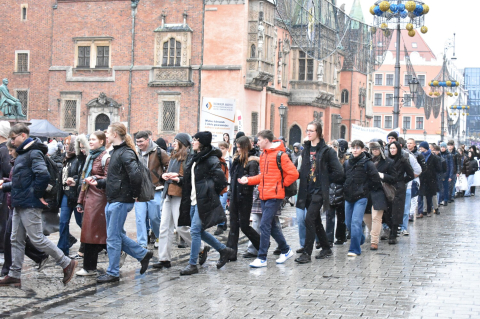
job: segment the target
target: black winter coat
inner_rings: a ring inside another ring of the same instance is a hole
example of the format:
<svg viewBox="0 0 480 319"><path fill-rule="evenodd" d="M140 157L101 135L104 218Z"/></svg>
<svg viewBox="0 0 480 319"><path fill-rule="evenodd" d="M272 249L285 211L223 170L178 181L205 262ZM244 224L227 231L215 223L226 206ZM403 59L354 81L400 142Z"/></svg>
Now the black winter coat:
<svg viewBox="0 0 480 319"><path fill-rule="evenodd" d="M333 148L328 147L323 139L321 139L319 144L320 146L316 154L316 170L315 174L319 183L321 184L321 188L324 208L325 211L329 209L330 205L329 196L330 183L343 183L345 175L341 164L338 159L337 154ZM299 173L299 184L296 208L305 209L308 192L308 177L310 173L311 164L310 163L310 153L311 141L306 141L302 153L302 161Z"/></svg>
<svg viewBox="0 0 480 319"><path fill-rule="evenodd" d="M134 203L136 198L140 195L142 179L139 165L141 165L138 161L134 150L127 146L125 142L122 142L121 144L113 146L106 179L100 179L96 182L98 183L97 188L106 188L106 194L108 203L118 202L127 203Z"/></svg>
<svg viewBox="0 0 480 319"><path fill-rule="evenodd" d="M247 164L244 168L236 157L232 164L230 171L230 191L231 201L239 203L244 201L251 202L253 201L253 193L255 186L250 186L247 184L242 184L238 183L237 179L245 176L249 177L259 175L259 163L260 157L255 156L256 152L253 148L249 153Z"/></svg>
<svg viewBox="0 0 480 319"><path fill-rule="evenodd" d="M395 197L393 203L390 203L390 207L389 212L391 215L393 225L398 225L403 223L403 217L405 208L406 192L406 184L414 179L414 173L408 159L402 156L397 156L394 160L393 167L396 172L394 185L396 189L395 193Z"/></svg>
<svg viewBox="0 0 480 319"><path fill-rule="evenodd" d="M478 169L478 163L476 159L474 158L468 160L466 159L464 162L463 169L462 171L467 177L471 175L474 175L475 173Z"/></svg>
<svg viewBox="0 0 480 319"><path fill-rule="evenodd" d="M420 183L419 196L435 196L438 188L437 177L442 171L441 165L440 158L433 154L431 154L426 161L427 170L420 175Z"/></svg>
<svg viewBox="0 0 480 319"><path fill-rule="evenodd" d="M452 152L450 152L453 162L453 174L460 174L462 171L462 159L460 153L458 153L458 152L454 146Z"/></svg>
<svg viewBox="0 0 480 319"><path fill-rule="evenodd" d="M178 222L178 226L191 226L190 214L191 202L191 194L192 188L191 181L192 177L191 174L193 163L196 163L194 171L195 177L195 185L197 206L202 224L202 229L207 229L218 224L226 221L226 216L220 201L219 195L227 184L225 175L221 168L220 159L223 153L217 148L210 146L198 153L190 154L185 161L184 172L184 176L179 178L179 184L182 188L182 197L180 207L180 214Z"/></svg>
<svg viewBox="0 0 480 319"><path fill-rule="evenodd" d="M12 178L11 187L11 199L13 207L30 208L44 208L45 206L41 203L39 199L44 197L50 178L44 156L46 156L48 149L46 145L29 138L17 149L18 156L15 161Z"/></svg>
<svg viewBox="0 0 480 319"><path fill-rule="evenodd" d="M370 191L380 190L382 188L381 181L375 166L369 157L366 153L362 153L358 157L347 160L344 164L345 175L344 190L345 201L354 202L362 198L368 198Z"/></svg>
<svg viewBox="0 0 480 319"><path fill-rule="evenodd" d="M79 164L77 156L74 156L70 158L65 158L63 166L67 167L67 175L65 178L63 175L63 167L61 170L61 176L60 181L62 181L62 186L60 190L60 202L64 195L66 195L68 199L68 205L72 207L76 206L78 197L79 173ZM65 183L63 185L63 181L70 177L73 178L75 182L75 186L69 186Z"/></svg>
<svg viewBox="0 0 480 319"><path fill-rule="evenodd" d="M382 188L371 191L368 198L368 201L365 213L367 214L371 214L372 207L376 210L381 210L386 211L388 208L388 202L385 195L382 186ZM397 174L394 167L392 159L382 157L379 162L375 165L378 172L384 174L383 182L395 186L396 180L395 178Z"/></svg>

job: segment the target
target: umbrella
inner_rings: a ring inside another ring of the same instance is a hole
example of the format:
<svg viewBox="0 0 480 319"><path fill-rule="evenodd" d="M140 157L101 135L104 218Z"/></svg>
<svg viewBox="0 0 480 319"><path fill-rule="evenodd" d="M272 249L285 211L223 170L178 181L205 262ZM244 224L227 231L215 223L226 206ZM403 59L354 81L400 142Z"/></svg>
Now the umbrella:
<svg viewBox="0 0 480 319"><path fill-rule="evenodd" d="M38 137L66 137L70 135L69 133L62 131L58 129L47 120L43 119L32 119L31 122L32 123L29 127L30 131L30 135Z"/></svg>

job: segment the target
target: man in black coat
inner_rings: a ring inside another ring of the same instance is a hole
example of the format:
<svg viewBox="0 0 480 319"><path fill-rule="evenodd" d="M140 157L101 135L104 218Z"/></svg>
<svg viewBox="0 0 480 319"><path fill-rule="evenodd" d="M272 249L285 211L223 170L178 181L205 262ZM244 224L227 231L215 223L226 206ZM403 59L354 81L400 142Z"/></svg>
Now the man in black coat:
<svg viewBox="0 0 480 319"><path fill-rule="evenodd" d="M1 121L0 124L0 179L7 178L9 177L10 169L11 171L10 156L6 144L8 136L10 129L10 123L7 121ZM7 221L9 217L9 210L7 204L7 194L0 190L0 254L4 254L4 236L5 234ZM3 256L0 256L0 260L3 260Z"/></svg>
<svg viewBox="0 0 480 319"><path fill-rule="evenodd" d="M447 144L448 152L451 154L453 162L453 176L452 180L449 185L450 189L449 190L449 194L451 194L451 196L448 201L450 203L454 201L455 195L455 186L457 178L461 172L462 168L461 167L461 156L456 149L454 140L449 140Z"/></svg>
<svg viewBox="0 0 480 319"><path fill-rule="evenodd" d="M432 217L432 212L433 206L432 197L436 196L438 187L437 175L441 173L441 165L439 157L432 153L427 142L420 142L419 149L420 151L425 158L426 165L426 169L420 176L420 185L418 203L418 211L417 218L423 218L424 195L426 199L427 211L427 217Z"/></svg>
<svg viewBox="0 0 480 319"><path fill-rule="evenodd" d="M119 273L121 253L122 249L141 263L140 274L144 274L147 269L150 260L153 256L153 252L142 247L127 236L124 227L128 212L132 210L135 202L141 194L142 178L140 167L141 164L138 159L132 138L126 132L126 127L122 124L117 122L109 126L106 135L107 141L112 143L113 147L110 160L107 178L98 180L93 176L87 177L84 181L91 185L106 189L107 204L105 208L105 213L107 225L107 248L109 260L109 265L106 274L98 277L97 282L102 283L119 281Z"/></svg>
<svg viewBox="0 0 480 319"><path fill-rule="evenodd" d="M3 184L3 179L0 183L3 190L11 192L11 199L14 210L12 221L12 265L8 275L0 282L0 286L21 286L21 273L25 250L25 243L27 235L35 247L53 257L58 265L62 267L64 271L63 284L68 283L72 278L78 262L69 258L48 239L42 232L42 219L41 214L43 209L47 204L44 198L51 186L49 185L50 177L45 160L48 147L43 144L35 141L29 137L30 132L28 126L20 123L13 126L9 132L9 136L18 154L14 167L12 182Z"/></svg>

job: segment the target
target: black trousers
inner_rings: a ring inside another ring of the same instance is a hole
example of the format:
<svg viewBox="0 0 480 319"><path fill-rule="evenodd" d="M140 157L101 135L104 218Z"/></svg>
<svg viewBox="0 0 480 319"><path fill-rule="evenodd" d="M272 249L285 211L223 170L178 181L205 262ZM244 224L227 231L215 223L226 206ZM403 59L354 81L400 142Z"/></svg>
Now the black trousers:
<svg viewBox="0 0 480 319"><path fill-rule="evenodd" d="M345 205L331 206L326 213L326 234L329 242L333 243L334 239L334 234L337 240L346 242L346 235L345 212ZM337 220L336 228L334 233L335 224L335 215Z"/></svg>
<svg viewBox="0 0 480 319"><path fill-rule="evenodd" d="M307 196L306 205L307 211L305 219L306 232L305 247L304 246L305 252L311 255L313 250L313 246L315 239L316 234L322 249L330 249L330 247L323 224L322 224L320 211L323 204L323 200L322 195L310 194Z"/></svg>
<svg viewBox="0 0 480 319"><path fill-rule="evenodd" d="M4 263L2 268L1 275L7 275L9 271L12 264L11 242L12 224L12 220L13 212L11 211L10 215L7 221L6 226L4 237ZM41 251L35 248L27 236L25 247L25 255L31 259L37 264L46 258L48 258L48 255Z"/></svg>
<svg viewBox="0 0 480 319"><path fill-rule="evenodd" d="M252 243L255 248L259 251L260 241L260 236L250 225L250 217L252 206L252 200L245 200L241 202L236 200L230 203L230 229L226 246L233 249L236 253L238 249L239 231L241 230L247 237Z"/></svg>
<svg viewBox="0 0 480 319"><path fill-rule="evenodd" d="M106 251L106 244L86 244L85 242L84 247L84 253L83 268L86 270L96 270L97 268L98 259L98 255L104 248Z"/></svg>

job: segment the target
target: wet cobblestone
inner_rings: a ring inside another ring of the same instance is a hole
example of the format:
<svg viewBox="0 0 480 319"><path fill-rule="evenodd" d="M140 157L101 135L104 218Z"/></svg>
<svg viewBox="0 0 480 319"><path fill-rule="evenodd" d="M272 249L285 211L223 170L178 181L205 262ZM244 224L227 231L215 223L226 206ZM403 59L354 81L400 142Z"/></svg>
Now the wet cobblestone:
<svg viewBox="0 0 480 319"><path fill-rule="evenodd" d="M52 262L41 272L36 271L32 262L26 258L21 289L0 287L0 317L25 318L200 318L357 318L480 318L480 271L478 237L480 218L476 208L480 200L474 197L467 199L457 199L455 203L441 209L441 215L416 221L409 225L410 236L399 238L399 244L391 246L382 241L377 252L368 250L368 244L363 245L362 256L347 259L348 246L335 246L333 257L323 260L313 259L311 264L297 265L292 259L283 265L276 265L272 247L268 259L268 268L250 269L247 264L252 260L239 257L237 261L229 263L218 271L215 265L219 254L213 251L197 276L179 277L179 271L187 264L189 249L175 249L172 269L158 271L151 268L143 275L139 274L140 263L129 257L121 271L121 282L97 286L95 278L76 277L65 287L61 282L62 270ZM293 250L299 248L294 208L288 208L283 212L284 233ZM128 235L135 239L134 214L130 213L126 225ZM101 255L98 268L104 271L109 263L105 255ZM79 239L79 230L72 219L71 227L73 235ZM246 245L244 237L238 253L245 251ZM219 238L226 242L226 233ZM52 241L57 242L58 236L52 236ZM78 243L72 251L78 250Z"/></svg>

